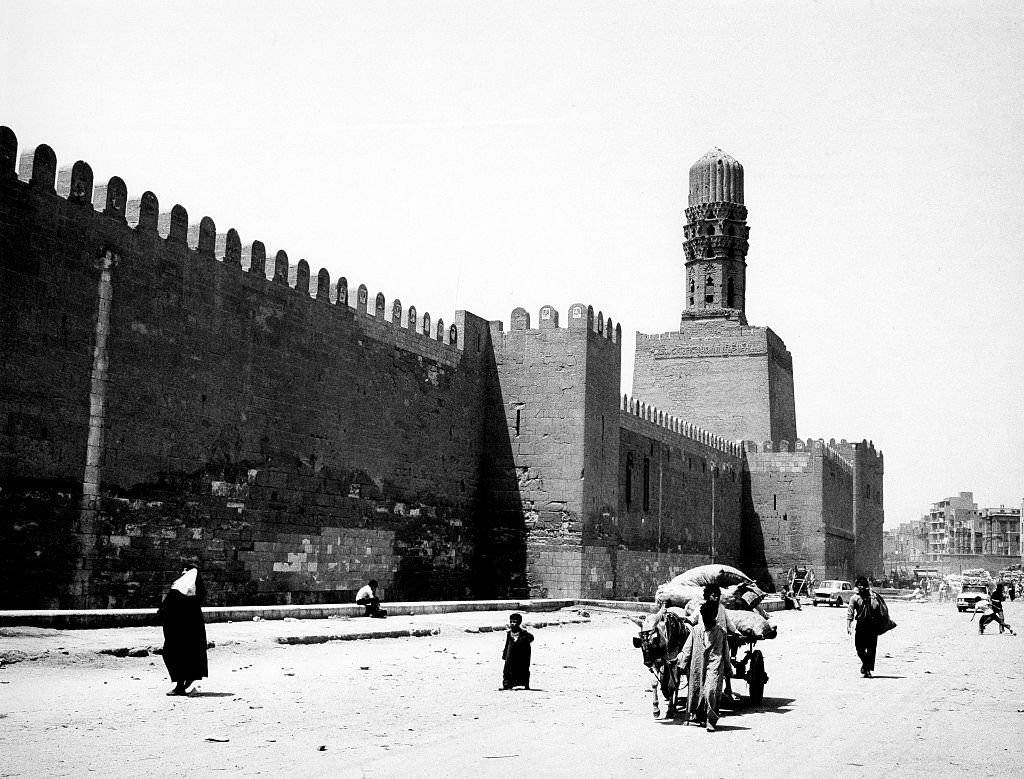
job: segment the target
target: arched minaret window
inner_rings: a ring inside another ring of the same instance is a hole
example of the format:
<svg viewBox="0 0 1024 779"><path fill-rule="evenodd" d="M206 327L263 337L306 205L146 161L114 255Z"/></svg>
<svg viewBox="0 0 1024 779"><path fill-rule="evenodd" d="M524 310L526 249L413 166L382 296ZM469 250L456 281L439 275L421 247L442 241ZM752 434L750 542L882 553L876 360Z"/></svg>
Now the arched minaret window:
<svg viewBox="0 0 1024 779"><path fill-rule="evenodd" d="M693 278L691 276L689 283L689 292L692 296L695 290L695 283Z"/></svg>
<svg viewBox="0 0 1024 779"><path fill-rule="evenodd" d="M705 250L705 257L709 258L713 258L714 256L714 252L711 246L709 245L708 245Z"/></svg>
<svg viewBox="0 0 1024 779"><path fill-rule="evenodd" d="M706 278L705 286L708 287L713 287L714 285L714 280L712 276L708 275Z"/></svg>
<svg viewBox="0 0 1024 779"><path fill-rule="evenodd" d="M734 283L734 279L730 277L728 281L727 290L727 306L731 308L734 307L735 297Z"/></svg>

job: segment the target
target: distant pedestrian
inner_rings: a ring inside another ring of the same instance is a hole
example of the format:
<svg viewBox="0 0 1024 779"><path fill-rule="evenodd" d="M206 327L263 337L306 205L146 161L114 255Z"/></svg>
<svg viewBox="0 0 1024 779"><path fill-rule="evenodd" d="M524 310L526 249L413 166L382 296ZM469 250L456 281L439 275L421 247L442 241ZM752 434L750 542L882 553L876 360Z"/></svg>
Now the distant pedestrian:
<svg viewBox="0 0 1024 779"><path fill-rule="evenodd" d="M878 634L873 618L872 610L877 607L877 599L865 577L858 577L856 581L857 593L852 596L848 605L847 626L847 634L853 632L855 648L862 664L861 669L862 676L866 678L872 678L874 669ZM851 630L852 623L856 620L856 631Z"/></svg>
<svg viewBox="0 0 1024 779"><path fill-rule="evenodd" d="M1003 613L1004 591L1004 584L1000 581L987 600L981 598L975 605L975 613L984 608L984 612L979 621L979 634L984 634L984 630L987 625L995 620L999 625L999 632L1009 631L1011 635L1016 635L1011 626L1005 622Z"/></svg>
<svg viewBox="0 0 1024 779"><path fill-rule="evenodd" d="M510 690L520 685L525 689L530 689L530 681L531 645L534 639L533 635L522 628L522 614L512 613L509 617L509 623L507 627L506 640L502 655L504 661L502 686L502 690Z"/></svg>
<svg viewBox="0 0 1024 779"><path fill-rule="evenodd" d="M1016 585L1014 581L1011 581L1007 589L1009 597L1012 603L1015 600L1017 592L1016 589Z"/></svg>
<svg viewBox="0 0 1024 779"><path fill-rule="evenodd" d="M938 598L939 602L945 602L948 598L948 587L947 583L944 579L940 581L938 588Z"/></svg>
<svg viewBox="0 0 1024 779"><path fill-rule="evenodd" d="M158 611L158 618L164 633L163 661L175 686L167 695L186 695L190 686L196 681L208 676L207 645L205 626L201 606L205 596L205 589L196 566L187 566L171 586Z"/></svg>
<svg viewBox="0 0 1024 779"><path fill-rule="evenodd" d="M378 582L372 578L367 585L362 586L356 595L356 603L364 606L364 616L376 618L384 618L388 615L385 609L380 608L380 601L377 595Z"/></svg>

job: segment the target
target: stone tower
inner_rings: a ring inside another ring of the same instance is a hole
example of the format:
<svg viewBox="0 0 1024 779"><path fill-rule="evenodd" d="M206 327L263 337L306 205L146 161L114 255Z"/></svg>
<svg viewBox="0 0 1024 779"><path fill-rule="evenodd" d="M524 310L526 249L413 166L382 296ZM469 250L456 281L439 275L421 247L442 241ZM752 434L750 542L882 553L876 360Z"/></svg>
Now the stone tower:
<svg viewBox="0 0 1024 779"><path fill-rule="evenodd" d="M745 325L746 260L749 230L743 192L743 167L734 159L717 148L710 151L692 165L689 171L689 192L684 235L686 302L682 317L683 321L716 317L735 319Z"/></svg>
<svg viewBox="0 0 1024 779"><path fill-rule="evenodd" d="M647 335L638 332L633 387L633 396L730 440L794 441L797 437L792 359L782 340L768 328L749 326L746 317L746 261L749 231L744 200L744 170L738 161L716 148L697 161L689 170L689 195L684 232L685 270L685 304L678 332Z"/></svg>

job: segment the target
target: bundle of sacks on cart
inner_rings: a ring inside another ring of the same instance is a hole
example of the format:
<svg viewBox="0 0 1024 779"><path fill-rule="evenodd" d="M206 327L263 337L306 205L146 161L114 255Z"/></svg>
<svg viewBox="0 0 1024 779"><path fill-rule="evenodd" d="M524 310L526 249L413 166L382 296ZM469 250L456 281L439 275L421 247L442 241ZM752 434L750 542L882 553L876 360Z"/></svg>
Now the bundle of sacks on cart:
<svg viewBox="0 0 1024 779"><path fill-rule="evenodd" d="M959 574L951 574L944 577L948 585L952 587L954 593L959 591L963 585L986 585L991 589L994 585L994 580L990 572L984 569L977 568L964 570Z"/></svg>
<svg viewBox="0 0 1024 779"><path fill-rule="evenodd" d="M655 598L656 603L692 623L703 600L703 587L710 584L717 584L722 590L721 602L737 634L745 638L756 639L773 639L778 631L768 620L768 615L759 607L766 594L757 587L753 580L734 567L718 564L711 564L690 569L658 587Z"/></svg>
<svg viewBox="0 0 1024 779"><path fill-rule="evenodd" d="M998 578L1007 584L1011 582L1015 583L1015 588L1018 593L1024 592L1024 571L1019 564L1000 570Z"/></svg>

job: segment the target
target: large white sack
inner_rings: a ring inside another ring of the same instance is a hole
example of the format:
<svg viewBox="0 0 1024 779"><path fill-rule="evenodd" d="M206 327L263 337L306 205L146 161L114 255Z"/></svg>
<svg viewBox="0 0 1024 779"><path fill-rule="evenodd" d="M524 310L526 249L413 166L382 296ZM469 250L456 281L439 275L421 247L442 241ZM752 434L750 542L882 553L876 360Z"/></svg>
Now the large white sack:
<svg viewBox="0 0 1024 779"><path fill-rule="evenodd" d="M717 584L722 588L743 583L753 583L753 581L739 570L731 566L720 564L709 564L687 570L673 579L671 583L678 584L684 586L702 587L709 584Z"/></svg>
<svg viewBox="0 0 1024 779"><path fill-rule="evenodd" d="M667 605L684 607L693 599L701 600L703 596L703 587L680 585L673 581L660 585L656 593L655 602L660 605Z"/></svg>
<svg viewBox="0 0 1024 779"><path fill-rule="evenodd" d="M735 633L748 638L769 639L776 638L777 630L767 619L752 611L727 610L727 615L733 627Z"/></svg>

